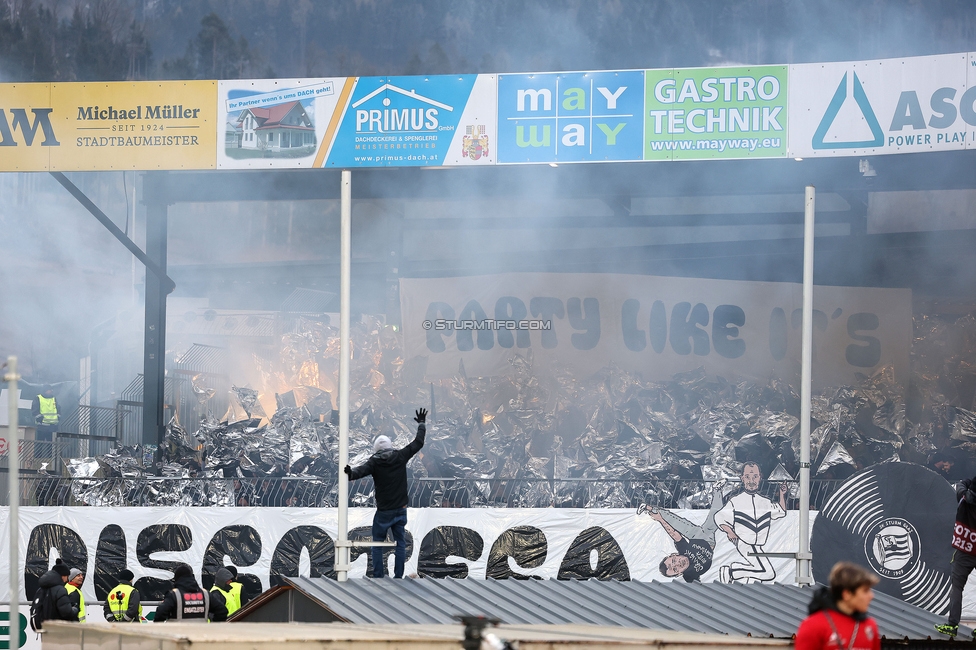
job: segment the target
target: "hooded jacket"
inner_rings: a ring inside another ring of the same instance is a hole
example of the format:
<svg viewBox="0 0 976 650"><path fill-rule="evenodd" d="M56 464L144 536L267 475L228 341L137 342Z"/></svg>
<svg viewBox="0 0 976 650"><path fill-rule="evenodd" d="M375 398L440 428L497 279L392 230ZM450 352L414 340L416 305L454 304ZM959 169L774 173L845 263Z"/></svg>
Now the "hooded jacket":
<svg viewBox="0 0 976 650"><path fill-rule="evenodd" d="M375 453L362 465L351 470L350 481L372 475L374 481L376 506L377 510L394 510L407 507L409 499L408 495L406 465L413 456L424 446L426 429L425 424L420 423L414 440L401 450L390 449L382 450Z"/></svg>
<svg viewBox="0 0 976 650"><path fill-rule="evenodd" d="M864 614L847 615L838 610L828 588L821 586L815 591L808 609L810 615L802 622L797 631L793 650L860 650L880 650L881 646L879 633L875 621ZM852 641L851 637L856 633L856 637Z"/></svg>
<svg viewBox="0 0 976 650"><path fill-rule="evenodd" d="M156 611L153 622L161 622L176 618L177 599L170 589ZM227 617L227 612L224 599L210 596L209 620L216 622L225 621ZM194 576L181 576L174 581L175 588L179 590L181 594L194 593L199 593L203 591L199 586Z"/></svg>
<svg viewBox="0 0 976 650"><path fill-rule="evenodd" d="M62 580L62 576L52 569L42 574L38 581L38 585L39 589L50 589L49 597L54 604L53 614L52 618L58 620L73 621L78 622L78 609L72 606L66 589Z"/></svg>

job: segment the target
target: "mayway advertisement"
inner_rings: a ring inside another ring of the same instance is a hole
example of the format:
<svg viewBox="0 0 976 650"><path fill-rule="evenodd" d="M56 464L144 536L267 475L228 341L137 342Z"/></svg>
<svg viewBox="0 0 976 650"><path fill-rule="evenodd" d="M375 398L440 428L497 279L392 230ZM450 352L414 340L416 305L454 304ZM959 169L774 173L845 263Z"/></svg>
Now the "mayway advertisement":
<svg viewBox="0 0 976 650"><path fill-rule="evenodd" d="M224 81L219 83L219 122L223 127L217 146L217 161L220 168L295 168L321 166L333 142L338 125L354 84L353 78L334 78Z"/></svg>
<svg viewBox="0 0 976 650"><path fill-rule="evenodd" d="M609 71L598 72L498 75L499 163L586 162L641 160L642 115L644 75L642 71Z"/></svg>
<svg viewBox="0 0 976 650"><path fill-rule="evenodd" d="M799 157L812 156L847 156L958 150L973 147L976 133L976 88L973 84L975 56L967 54L945 55L869 61L795 65L790 67L790 155Z"/></svg>
<svg viewBox="0 0 976 650"><path fill-rule="evenodd" d="M439 166L446 164L485 164L493 161L494 123L494 96L491 90L495 78L489 75L443 75L445 76L358 78L326 165L330 167ZM467 106L473 96L477 105Z"/></svg>
<svg viewBox="0 0 976 650"><path fill-rule="evenodd" d="M541 367L558 366L586 375L612 364L643 374L646 380L666 380L676 373L703 367L710 374L738 378L793 377L798 371L800 336L801 286L796 284L608 274L563 274L529 273L449 278L400 280L405 354L407 358L425 357L428 378L454 377L461 363L469 376L493 376L513 373L512 357L529 356ZM892 365L899 381L906 381L912 333L911 290L817 286L814 292L814 384L839 386L856 382L856 373L869 374L883 366Z"/></svg>
<svg viewBox="0 0 976 650"><path fill-rule="evenodd" d="M673 160L759 158L785 157L787 150L788 71L786 66L754 66L750 67L647 70L645 79L644 132L644 160Z"/></svg>

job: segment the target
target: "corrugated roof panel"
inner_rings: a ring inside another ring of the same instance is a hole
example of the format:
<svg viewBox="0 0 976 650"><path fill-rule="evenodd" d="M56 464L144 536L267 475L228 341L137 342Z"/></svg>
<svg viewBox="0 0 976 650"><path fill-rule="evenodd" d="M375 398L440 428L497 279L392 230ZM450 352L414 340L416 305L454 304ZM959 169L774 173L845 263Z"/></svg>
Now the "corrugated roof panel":
<svg viewBox="0 0 976 650"><path fill-rule="evenodd" d="M358 624L423 624L452 622L454 614L479 614L497 618L508 624L585 624L783 638L790 638L805 615L813 590L785 584L758 584L748 585L712 583L527 580L422 579L408 580L353 580L343 583L321 578L294 578L289 582L338 616ZM890 639L946 639L932 628L944 618L877 591L871 610L883 637ZM960 634L968 636L969 629L962 629Z"/></svg>

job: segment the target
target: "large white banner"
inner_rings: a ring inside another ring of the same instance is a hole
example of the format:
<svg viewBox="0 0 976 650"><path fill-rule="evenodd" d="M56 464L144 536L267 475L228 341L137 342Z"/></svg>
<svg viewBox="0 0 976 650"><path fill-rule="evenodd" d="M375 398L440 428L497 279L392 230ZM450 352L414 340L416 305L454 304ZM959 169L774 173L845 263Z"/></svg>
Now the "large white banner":
<svg viewBox="0 0 976 650"><path fill-rule="evenodd" d="M664 380L676 373L703 366L709 374L766 381L772 376L791 378L799 372L801 284L608 274L525 273L453 278L401 279L402 320L406 358L425 357L428 378L445 378L457 374L462 363L468 376L489 376L510 374L514 355L529 357L539 367L564 367L583 377L611 364L642 373L646 380ZM898 381L906 382L912 336L911 290L817 286L814 292L814 385L838 385L856 383L856 373L870 374L884 365L893 365Z"/></svg>
<svg viewBox="0 0 976 650"><path fill-rule="evenodd" d="M789 155L796 157L823 156L827 157L956 150L976 147L976 67L976 53L944 55L868 61L805 64L790 66L789 123Z"/></svg>
<svg viewBox="0 0 976 650"><path fill-rule="evenodd" d="M140 579L170 580L174 563L185 562L194 568L198 578L230 562L259 581L263 590L281 582L280 576L331 575L334 565L333 541L337 535L337 510L329 509L263 508L20 508L20 561L27 574L37 575L61 555L70 565L88 569L83 591L87 600L96 601L95 583L126 566ZM630 509L466 509L433 508L408 510L406 575L470 577L478 579L524 574L545 578L601 576L644 581L668 579L659 570L661 561L676 551L675 542L661 522ZM791 551L797 549L797 512L791 511L771 524L766 551ZM700 575L703 581L717 580L722 566L744 561L737 549L720 530L709 568ZM374 511L370 509L350 509L350 536L368 538ZM794 575L793 561L773 558L771 581L792 582ZM669 513L695 527L707 520L707 510L674 510ZM0 554L0 601L7 601L9 589L6 554ZM355 549L350 577L363 577L367 571L368 557ZM4 517L0 537L8 536L8 520ZM388 568L393 569L393 554L387 550ZM20 599L27 597L22 581Z"/></svg>
<svg viewBox="0 0 976 650"><path fill-rule="evenodd" d="M759 557L756 553L794 552L798 547L798 512L779 510L775 502L756 496L747 510L739 510L734 496L723 506L717 501L713 510L637 511L630 509L409 509L406 576L480 579L537 576L547 579L596 577L645 581L694 579L792 583L796 574L792 559ZM185 562L204 581L220 566L231 563L239 567L241 580L265 590L285 576L333 576L337 515L336 509L255 508L21 508L20 547L21 602L26 599L25 582L36 584L37 577L57 556L87 572L83 592L88 603L98 600L97 585L115 586L114 574L124 566L133 571L145 599L160 598L176 563ZM350 515L351 538L368 537L373 510L352 508ZM9 599L8 555L0 552L0 602ZM356 550L350 576L357 579L367 573L368 555ZM33 633L26 629L26 606L23 620L13 630L28 647L40 647ZM976 587L970 585L963 610L966 617L976 616ZM767 523L744 527L742 516L755 515ZM10 525L4 509L0 538L8 539ZM90 605L91 623L101 619L99 605ZM738 538L734 544L722 524L729 526ZM386 550L388 570L393 568L392 551Z"/></svg>

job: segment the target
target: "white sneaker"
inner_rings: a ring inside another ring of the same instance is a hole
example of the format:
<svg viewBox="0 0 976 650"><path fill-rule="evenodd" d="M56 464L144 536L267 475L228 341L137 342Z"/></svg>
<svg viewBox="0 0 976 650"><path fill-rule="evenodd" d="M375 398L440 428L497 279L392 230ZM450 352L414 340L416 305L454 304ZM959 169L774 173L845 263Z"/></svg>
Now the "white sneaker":
<svg viewBox="0 0 976 650"><path fill-rule="evenodd" d="M726 584L731 584L730 567L728 566L721 566L719 569L719 582Z"/></svg>

